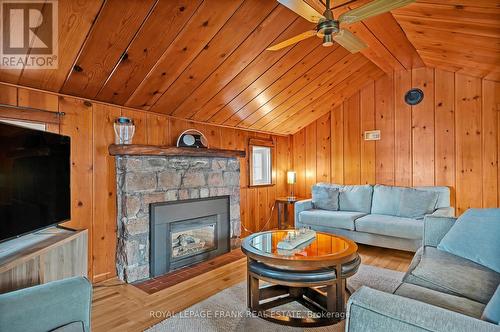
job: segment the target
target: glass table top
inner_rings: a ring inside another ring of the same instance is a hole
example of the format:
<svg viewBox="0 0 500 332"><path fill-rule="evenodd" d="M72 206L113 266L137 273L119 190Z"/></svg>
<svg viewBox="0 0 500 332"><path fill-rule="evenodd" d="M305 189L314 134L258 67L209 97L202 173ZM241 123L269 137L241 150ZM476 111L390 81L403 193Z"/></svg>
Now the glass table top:
<svg viewBox="0 0 500 332"><path fill-rule="evenodd" d="M288 230L276 230L278 231L266 232L255 235L248 243L253 249L265 255L270 255L284 258L299 257L320 257L341 254L349 249L353 245L340 237L324 233L317 232L315 238L308 241L291 250L285 250L277 248L278 243L284 239L288 235Z"/></svg>

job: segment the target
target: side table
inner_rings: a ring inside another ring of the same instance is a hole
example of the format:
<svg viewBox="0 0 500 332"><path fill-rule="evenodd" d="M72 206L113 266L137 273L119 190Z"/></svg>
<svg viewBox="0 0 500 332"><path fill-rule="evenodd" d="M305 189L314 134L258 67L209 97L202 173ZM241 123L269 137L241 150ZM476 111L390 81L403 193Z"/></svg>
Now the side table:
<svg viewBox="0 0 500 332"><path fill-rule="evenodd" d="M275 204L277 204L278 210L278 229L286 229L293 226L294 225L289 225L288 210L288 206L292 205L296 202L302 200L306 199L305 198L299 197L292 197L294 198L286 197L277 197L275 200Z"/></svg>

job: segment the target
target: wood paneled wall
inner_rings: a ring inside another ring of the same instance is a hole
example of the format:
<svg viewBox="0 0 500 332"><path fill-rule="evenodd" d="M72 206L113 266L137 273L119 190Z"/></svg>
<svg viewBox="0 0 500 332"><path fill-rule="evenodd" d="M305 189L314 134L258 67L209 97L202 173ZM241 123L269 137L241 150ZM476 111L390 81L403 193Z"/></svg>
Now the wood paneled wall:
<svg viewBox="0 0 500 332"><path fill-rule="evenodd" d="M275 197L287 195L286 171L294 167L298 174L298 182L295 189L297 195L309 197L312 184L323 181L351 184L362 183L378 183L400 185L446 185L452 189L452 202L459 214L469 207L500 207L500 170L498 166L500 151L500 83L440 70L421 68L411 71L398 71L371 82L328 113L292 136L287 137L191 122L159 114L7 85L0 85L0 103L37 108L55 112L59 110L66 113L60 125L49 125L49 130L72 136L72 219L67 226L89 230L89 274L95 282L115 276L116 216L116 198L114 160L108 153L107 148L114 141L113 122L118 115L132 116L137 126L134 143L173 145L180 132L189 128L201 129L207 136L212 147L232 149L246 149L249 137L274 139L276 148L276 186L256 188L248 187L247 159L241 161L241 213L243 234L276 226L276 211L271 215ZM411 87L418 87L426 93L422 104L411 107L404 103L403 94ZM361 138L364 130L381 129L381 141L365 141ZM272 221L266 226L269 217Z"/></svg>
<svg viewBox="0 0 500 332"><path fill-rule="evenodd" d="M419 68L412 71L400 71L389 74L365 86L342 104L310 125L293 135L293 167L298 173L297 193L301 195L310 195L311 185L322 181L349 184L376 183L405 186L443 185L452 188L452 203L459 215L469 207L500 207L500 169L498 164L500 152L500 83L432 68ZM404 101L404 94L412 87L420 88L425 94L424 100L416 106L408 106ZM381 129L381 141L363 141L363 131Z"/></svg>
<svg viewBox="0 0 500 332"><path fill-rule="evenodd" d="M241 160L241 204L242 234L248 234L245 230L254 231L262 229L271 217L268 228L277 226L276 213L270 214L276 195L287 195L286 172L289 168L290 156L289 137L255 132L191 122L153 113L96 102L7 85L0 85L0 104L6 104L36 108L55 112L60 111L65 112L60 125L48 124L48 130L71 136L72 141L72 168L71 179L72 201L72 219L65 225L77 229L89 229L89 275L95 282L115 276L116 219L116 189L114 159L108 153L108 145L114 142L113 120L120 115L128 116L134 119L136 126L134 144L174 145L179 134L185 129L197 128L206 134L211 147L218 148L246 150L249 137L256 137L274 140L276 152L276 185L268 187L248 188L247 158Z"/></svg>

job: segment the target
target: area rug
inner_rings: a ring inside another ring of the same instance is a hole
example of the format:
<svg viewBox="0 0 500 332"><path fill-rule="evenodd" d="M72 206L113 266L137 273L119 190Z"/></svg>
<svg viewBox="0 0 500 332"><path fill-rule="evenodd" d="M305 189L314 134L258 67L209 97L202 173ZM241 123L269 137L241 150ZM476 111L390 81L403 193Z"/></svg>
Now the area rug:
<svg viewBox="0 0 500 332"><path fill-rule="evenodd" d="M289 331L294 332L308 331L329 332L339 332L344 330L344 322L331 326L315 328L295 328L278 325L253 316L246 309L246 281L226 289L161 322L147 330L147 332L164 332L168 331L185 332L195 331L214 332L254 332L258 331L275 332ZM352 288L357 289L364 285L376 289L387 292L394 292L401 281L404 273L362 264L357 273L352 277L348 279L348 283ZM275 309L284 310L300 310L299 304L292 303Z"/></svg>

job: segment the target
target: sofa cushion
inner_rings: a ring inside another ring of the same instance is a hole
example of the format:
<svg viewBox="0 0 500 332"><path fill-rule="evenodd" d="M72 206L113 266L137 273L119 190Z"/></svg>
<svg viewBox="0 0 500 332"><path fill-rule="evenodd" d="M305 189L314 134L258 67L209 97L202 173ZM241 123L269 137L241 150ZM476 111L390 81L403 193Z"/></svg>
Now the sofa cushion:
<svg viewBox="0 0 500 332"><path fill-rule="evenodd" d="M495 324L500 325L500 285L499 285L496 290L494 294L486 306L482 314L481 319Z"/></svg>
<svg viewBox="0 0 500 332"><path fill-rule="evenodd" d="M312 190L312 201L314 209L321 209L326 210L335 211L339 209L339 188L328 184L321 183L313 185Z"/></svg>
<svg viewBox="0 0 500 332"><path fill-rule="evenodd" d="M322 226L327 227L338 228L350 230L354 230L354 221L358 218L362 217L366 214L360 212L340 211L333 211L317 209L310 210L304 211L299 214L300 223L310 225Z"/></svg>
<svg viewBox="0 0 500 332"><path fill-rule="evenodd" d="M402 283L395 292L395 294L430 304L476 318L480 318L485 306L484 304L462 297L457 296L436 291L431 289L408 283Z"/></svg>
<svg viewBox="0 0 500 332"><path fill-rule="evenodd" d="M401 188L399 206L397 216L407 218L412 218L419 219L423 218L426 214L430 214L434 212L436 205L438 197L438 193L431 191L427 191L410 188Z"/></svg>
<svg viewBox="0 0 500 332"><path fill-rule="evenodd" d="M339 210L346 211L354 211L359 212L370 213L371 209L373 189L372 185L345 185L340 188L339 199Z"/></svg>
<svg viewBox="0 0 500 332"><path fill-rule="evenodd" d="M450 230L442 239L438 245L438 249L470 260L477 263L485 266L499 273L500 273L500 208L492 209L470 209L460 216Z"/></svg>
<svg viewBox="0 0 500 332"><path fill-rule="evenodd" d="M436 209L450 207L450 190L448 187L444 186L417 186L413 188L416 189L421 190L423 191L434 192L438 194L438 198L436 204Z"/></svg>
<svg viewBox="0 0 500 332"><path fill-rule="evenodd" d="M355 230L361 232L390 236L409 239L421 239L423 232L423 221L419 220L386 215L371 214L360 218L355 221Z"/></svg>
<svg viewBox="0 0 500 332"><path fill-rule="evenodd" d="M418 250L403 280L408 283L414 284L450 294L465 297L477 302L485 304L489 301L500 282L500 274L481 265L468 260L437 249L437 248L427 246Z"/></svg>
<svg viewBox="0 0 500 332"><path fill-rule="evenodd" d="M374 214L389 215L396 216L398 212L399 208L399 201L401 193L401 188L399 187L380 185L375 185L373 188L373 195L371 213Z"/></svg>

